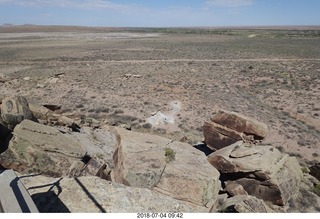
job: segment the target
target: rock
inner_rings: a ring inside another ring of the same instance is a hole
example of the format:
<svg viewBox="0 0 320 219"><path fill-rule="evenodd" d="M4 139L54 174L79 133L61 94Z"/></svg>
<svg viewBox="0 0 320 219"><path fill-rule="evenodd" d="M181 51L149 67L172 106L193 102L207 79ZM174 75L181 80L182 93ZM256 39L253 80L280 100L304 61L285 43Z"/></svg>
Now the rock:
<svg viewBox="0 0 320 219"><path fill-rule="evenodd" d="M45 104L42 106L52 111L60 110L61 108L61 106L59 105L49 104Z"/></svg>
<svg viewBox="0 0 320 219"><path fill-rule="evenodd" d="M32 80L31 79L30 77L24 77L23 80L28 81Z"/></svg>
<svg viewBox="0 0 320 219"><path fill-rule="evenodd" d="M7 79L0 77L0 83L4 83L8 81Z"/></svg>
<svg viewBox="0 0 320 219"><path fill-rule="evenodd" d="M232 144L238 141L243 139L242 134L233 130L215 123L211 122L205 122L204 126L203 127L204 139L205 137L204 141L209 148L213 150L218 150L224 147Z"/></svg>
<svg viewBox="0 0 320 219"><path fill-rule="evenodd" d="M224 181L231 180L243 186L244 189L248 194L272 203L278 205L285 205L291 197L293 197L297 192L303 175L298 162L295 157L290 157L287 155L282 153L277 149L271 146L261 145L255 146L241 141L212 153L208 157L208 161L221 172L221 177Z"/></svg>
<svg viewBox="0 0 320 219"><path fill-rule="evenodd" d="M37 83L36 88L43 88L47 86L43 84L42 84L38 84Z"/></svg>
<svg viewBox="0 0 320 219"><path fill-rule="evenodd" d="M268 128L266 124L259 122L255 119L249 118L238 113L221 110L211 118L211 122L205 122L203 129L205 140L204 140L208 147L214 150L220 149L236 142L237 141L242 140L252 142L265 138L268 132Z"/></svg>
<svg viewBox="0 0 320 219"><path fill-rule="evenodd" d="M35 117L39 120L48 120L52 115L50 111L51 110L49 110L45 107L33 104L29 104L29 107Z"/></svg>
<svg viewBox="0 0 320 219"><path fill-rule="evenodd" d="M70 134L76 140L84 147L86 151L86 155L96 160L101 166L97 167L99 168L103 165L106 164L110 169L114 169L113 156L117 147L116 133L109 127L105 126L98 129L94 129L89 127L82 127L81 132L74 132Z"/></svg>
<svg viewBox="0 0 320 219"><path fill-rule="evenodd" d="M250 118L235 112L231 112L223 110L221 110L211 118L211 121L239 132L248 135L252 135L257 139L262 139L266 137L268 133L268 127L267 125L256 120L252 118Z"/></svg>
<svg viewBox="0 0 320 219"><path fill-rule="evenodd" d="M0 164L4 167L13 169L22 173L35 172L39 172L47 175L60 176L67 170L74 161L79 160L85 155L86 151L84 147L70 136L66 134L62 134L58 129L33 122L29 120L25 120L16 126L13 132L13 137L9 143L9 147L5 152L0 155Z"/></svg>
<svg viewBox="0 0 320 219"><path fill-rule="evenodd" d="M27 100L22 96L15 96L11 97L7 97L2 101L1 108L1 116L3 120L7 125L8 128L12 130L15 126L21 122L26 119L31 120L37 122L37 120L30 109Z"/></svg>
<svg viewBox="0 0 320 219"><path fill-rule="evenodd" d="M309 168L310 170L310 175L314 176L316 178L320 181L320 163L317 163L313 165Z"/></svg>
<svg viewBox="0 0 320 219"><path fill-rule="evenodd" d="M243 200L242 201L237 203L234 205L234 209L239 213L274 213L276 212L269 207L267 205L264 201L253 196L245 196Z"/></svg>
<svg viewBox="0 0 320 219"><path fill-rule="evenodd" d="M211 207L217 198L220 187L219 175L218 171L210 166L204 154L186 143L172 141L163 137L129 131L116 127L118 146L114 156L115 168L111 173L112 181L118 182L133 187L148 188L158 192L172 197L176 199L190 202L202 206Z"/></svg>
<svg viewBox="0 0 320 219"><path fill-rule="evenodd" d="M274 213L275 211L268 206L264 201L253 196L247 195L239 195L229 198L225 197L221 199L220 198L219 208L218 212L229 212L248 213ZM281 210L278 212L282 212Z"/></svg>
<svg viewBox="0 0 320 219"><path fill-rule="evenodd" d="M227 192L228 192L228 194L232 196L241 195L248 195L248 193L244 190L243 186L235 182L231 181L226 181L225 183L225 187L226 186L224 190Z"/></svg>
<svg viewBox="0 0 320 219"><path fill-rule="evenodd" d="M31 176L20 178L31 195L40 212L61 212L84 213L99 213L103 212L110 213L126 213L149 212L184 212L188 213L207 212L206 208L181 201L168 197L145 188L137 188L124 186L124 185L108 181L95 177L63 178L57 179L40 176Z"/></svg>
<svg viewBox="0 0 320 219"><path fill-rule="evenodd" d="M312 190L313 187L314 189L314 185L318 184L319 182L317 179L312 176L308 174L305 174L301 184L299 188L299 191L297 195L289 201L288 205L286 206L288 209L287 211L290 213L300 213L298 212L307 213L312 213L310 212L319 213L320 211L320 196L316 195Z"/></svg>
<svg viewBox="0 0 320 219"><path fill-rule="evenodd" d="M66 176L71 178L78 177L80 176L83 169L85 165L86 164L79 160L78 160L74 162L73 162L69 168L66 172Z"/></svg>
<svg viewBox="0 0 320 219"><path fill-rule="evenodd" d="M52 77L50 78L45 82L51 84L55 84L61 79L58 77Z"/></svg>

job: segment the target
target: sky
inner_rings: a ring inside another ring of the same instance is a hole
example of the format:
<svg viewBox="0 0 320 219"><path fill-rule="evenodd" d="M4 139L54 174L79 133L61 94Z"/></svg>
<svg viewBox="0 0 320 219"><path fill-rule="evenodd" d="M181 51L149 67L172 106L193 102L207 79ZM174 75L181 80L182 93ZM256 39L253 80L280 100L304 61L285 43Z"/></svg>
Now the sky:
<svg viewBox="0 0 320 219"><path fill-rule="evenodd" d="M66 25L89 26L122 27L179 27L210 26L214 27L221 26L258 26L281 25L320 25L320 0L139 0L30 0L0 0L0 25L8 23L18 25L28 24L41 25Z"/></svg>

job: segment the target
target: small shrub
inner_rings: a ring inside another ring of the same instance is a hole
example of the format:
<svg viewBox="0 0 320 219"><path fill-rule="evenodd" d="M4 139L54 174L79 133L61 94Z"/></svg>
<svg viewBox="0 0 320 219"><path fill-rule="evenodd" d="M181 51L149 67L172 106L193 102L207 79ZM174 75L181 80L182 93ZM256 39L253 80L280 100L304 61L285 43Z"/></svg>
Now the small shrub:
<svg viewBox="0 0 320 219"><path fill-rule="evenodd" d="M152 124L148 123L146 123L141 126L146 129L151 129L152 128Z"/></svg>
<svg viewBox="0 0 320 219"><path fill-rule="evenodd" d="M165 148L165 150L166 162L168 163L175 160L175 155L176 153L173 149L169 148Z"/></svg>
<svg viewBox="0 0 320 219"><path fill-rule="evenodd" d="M120 114L124 113L124 111L120 109L118 109L114 111L114 114Z"/></svg>
<svg viewBox="0 0 320 219"><path fill-rule="evenodd" d="M301 169L303 173L307 173L306 174L310 172L308 168L306 167L302 167Z"/></svg>
<svg viewBox="0 0 320 219"><path fill-rule="evenodd" d="M83 104L80 104L76 105L76 108L83 108L85 106Z"/></svg>

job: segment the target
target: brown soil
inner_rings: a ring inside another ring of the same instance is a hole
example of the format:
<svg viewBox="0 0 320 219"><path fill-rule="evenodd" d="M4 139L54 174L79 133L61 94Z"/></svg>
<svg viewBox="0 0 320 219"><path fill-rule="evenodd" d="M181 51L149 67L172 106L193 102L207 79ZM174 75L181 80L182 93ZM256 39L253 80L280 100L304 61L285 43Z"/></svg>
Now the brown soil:
<svg viewBox="0 0 320 219"><path fill-rule="evenodd" d="M184 33L180 31L167 33L163 31L158 33L126 31L116 32L117 29L94 29L86 28L84 32L76 28L54 31L52 26L49 31L14 30L11 26L10 32L0 27L0 94L20 94L26 96L29 102L39 104L53 104L62 105L62 112L70 116L88 116L115 125L125 124L135 130L152 132L179 140L184 136L191 145L203 140L202 125L218 109L236 111L264 122L270 127L270 134L265 141L307 161L320 160L320 56L319 31L299 30L234 30ZM164 122L151 125L146 120L159 112L175 122ZM175 101L181 105L179 111L171 104Z"/></svg>

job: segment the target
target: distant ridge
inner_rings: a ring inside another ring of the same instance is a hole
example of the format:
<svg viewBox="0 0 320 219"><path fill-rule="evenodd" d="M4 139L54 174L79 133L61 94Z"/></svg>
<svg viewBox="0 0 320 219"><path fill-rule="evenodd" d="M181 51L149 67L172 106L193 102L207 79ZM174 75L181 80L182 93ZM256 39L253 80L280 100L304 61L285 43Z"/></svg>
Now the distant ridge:
<svg viewBox="0 0 320 219"><path fill-rule="evenodd" d="M86 26L82 26L50 25L38 25L30 24L16 25L9 23L5 23L0 26L0 33L8 33L31 32L103 32L132 30L151 29L201 29L216 30L214 29L243 30L320 30L320 25L315 25L309 26L305 25L296 25L298 26L291 25L269 26L200 26L168 27L112 27Z"/></svg>

